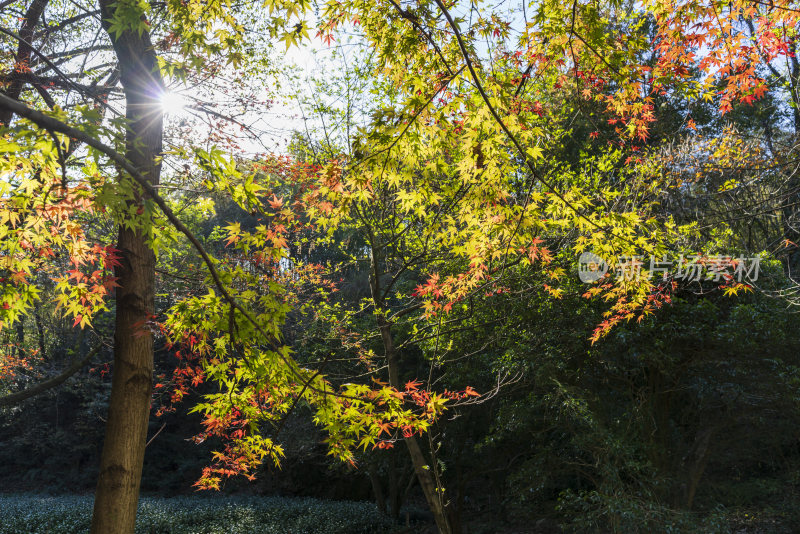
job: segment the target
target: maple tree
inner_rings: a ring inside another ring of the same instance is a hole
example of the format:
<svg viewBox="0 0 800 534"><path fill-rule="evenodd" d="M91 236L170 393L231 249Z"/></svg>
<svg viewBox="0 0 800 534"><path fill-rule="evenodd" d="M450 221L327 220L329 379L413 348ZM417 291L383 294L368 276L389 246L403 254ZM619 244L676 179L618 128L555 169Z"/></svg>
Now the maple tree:
<svg viewBox="0 0 800 534"><path fill-rule="evenodd" d="M659 192L675 186L651 140L657 98L674 92L693 102L711 101L720 115L765 97L768 87L761 71L793 59L799 16L788 0L762 4L737 1L628 4L548 1L506 10L444 2L334 2L324 3L317 35L330 43L340 29L356 27L365 45L375 50L378 97L372 119L346 151L334 151L310 165L270 160L248 163L215 147L185 146L165 155L161 103L165 77L201 78L247 62L247 9L275 11L260 23L265 32L290 46L310 34L301 16L310 3L272 2L249 8L221 3L168 2L157 7L135 2L103 2L64 15L55 27L41 25L49 2L36 0L26 5L19 32L2 30L17 51L4 60L2 153L2 327L11 327L40 297L31 272L53 265L56 299L78 327L87 327L115 293L115 359L109 421L92 531L132 532L151 396L154 331L164 335L184 363L174 375L176 401L189 386L210 380L221 388L196 408L205 414L205 436L227 438L199 485L216 488L225 476L251 473L265 457L279 462L282 448L262 431L265 422L277 424L302 401L314 407L315 421L327 431L332 453L352 462L355 447L386 447L401 437L408 448L417 478L442 533L459 530L448 510L449 499L418 439L448 406L478 395L473 388L438 393L401 372L396 334L402 317L428 328L462 309L475 293L503 291L503 277L514 266L541 268L551 280L541 288L556 299L564 293L557 281L566 274L554 259L553 245L566 238L572 254L594 249L615 267L627 257L679 250L693 231L659 209ZM315 370L301 366L281 339L281 324L309 286L336 288L325 272L287 256L292 238L310 227L316 232L357 231L369 262L370 308L380 335L388 383L334 383L325 376L323 360ZM163 163L171 155L204 174L203 187L263 216L262 224L247 230L235 222L217 230L229 247L214 257L180 218L158 186ZM169 238L187 240L208 272L207 289L180 300L158 321L154 301L156 251ZM592 336L597 340L620 322L647 314L669 300L669 291L644 279L600 283L586 293L610 301L607 317ZM559 160L563 146L574 141L573 115L583 115L597 126L579 143L596 152L571 165ZM78 53L61 50L88 33L104 34L102 44L85 48L107 54L77 68ZM87 219L106 216L120 228L114 247L88 236ZM108 98L122 91L126 117L116 116ZM791 67L784 77L795 95L798 75ZM78 77L64 76L58 65L76 66ZM68 105L73 90L85 101L81 106ZM48 36L69 31L61 43Z"/></svg>
<svg viewBox="0 0 800 534"><path fill-rule="evenodd" d="M350 224L362 230L372 266L371 281L374 307L389 364L390 383L398 388L400 380L391 378L394 355L391 321L405 314L387 316L380 280L386 275L382 264L393 264L399 272L430 269L430 278L408 297L423 297L423 302L408 309L422 308L430 315L447 312L472 291L491 281L491 260L502 259L500 266L517 254L524 261L549 257L539 238L569 227L588 233L577 240L576 250L593 247L618 258L641 250L657 255L675 234L655 232L665 221L641 216L647 205L633 198L637 211L599 216L592 206L630 191L607 188L595 199L573 184L593 183L587 175L566 175L550 169L536 170L531 161L546 160L543 131L529 124L544 116L552 122L560 108L548 113L539 100L517 103L501 117L481 86L488 83L501 96L523 84L500 84L502 70L494 63L493 78L481 80L470 65L457 69L447 64L448 49L458 65L459 52L470 61L456 28L451 25L455 39L444 30L437 34L446 42L437 43L424 28L436 27L432 19L421 25L424 7L415 12L395 5L397 17L388 26L383 19L363 15L369 6L355 4L356 20L364 26L367 37L373 31L384 68L396 74L390 81L396 88L401 70L391 68L396 63L423 65L411 70L409 93L392 94L396 99L408 98L399 109L380 109L366 136L358 140L348 163L333 164L323 171L320 188L313 196L322 199L310 209L326 228L342 228ZM639 97L648 77L620 75L622 67L648 72L651 67L623 62L636 60L641 48L614 58L618 64L595 65L601 55L594 44L578 38L584 47L574 45L580 30L573 24L560 42L552 37L558 31L542 31L559 55L566 55L572 62L554 60L529 76L545 79L544 90L576 83L582 97L602 102L623 148L620 160L637 165L631 178L623 179L626 188L639 189L638 179L654 188L640 190L644 198L663 184L651 179L658 174L658 160L635 154L648 139L648 129L654 118L651 96ZM640 309L646 312L661 304L648 283L631 286L608 284L597 289L616 300L611 317L596 330L595 339ZM519 177L512 171L520 162L507 157L522 146L534 147L520 153L524 166L535 172L527 179L538 184L524 197L503 181ZM431 253L467 259L469 268L445 278L426 262L429 245ZM448 531L442 488L430 486L426 493L441 530ZM605 22L590 8L576 4L571 4L573 20L589 28ZM735 86L721 93L720 112L726 112L734 98L748 102L748 92L738 92ZM657 90L675 77L663 73L672 68L666 59L659 65ZM612 155L596 164L601 173L616 167ZM337 3L329 27L346 16L345 7ZM467 69L478 89L458 87L459 76L467 78ZM389 33L403 35L413 46L397 48L397 40L385 37ZM422 479L426 464L410 443ZM612 82L626 85L610 95L601 89ZM705 92L697 91L698 96L706 98L715 73L704 79ZM591 71L579 70L578 61L594 64ZM409 245L404 236L414 234L418 248ZM456 178L451 187L446 179L448 166ZM553 21L570 12L564 9L551 15ZM524 85L532 94L536 84L532 80ZM632 22L639 24L645 17L638 12ZM520 61L512 64L517 75L522 66ZM387 276L390 289L398 276ZM400 259L383 258L401 251ZM502 38L505 34L498 29L492 36ZM700 66L707 70L716 64L710 62ZM542 224L537 213L549 215ZM560 139L551 127L552 140ZM544 42L528 38L525 43ZM547 286L557 297L559 290ZM427 95L419 88L432 88Z"/></svg>
<svg viewBox="0 0 800 534"><path fill-rule="evenodd" d="M206 2L202 10L182 1L154 7L138 2L105 2L69 5L39 0L32 2L3 2L3 36L17 51L5 57L2 101L3 145L3 177L4 268L8 269L2 283L8 305L3 308L3 322L8 326L30 308L37 294L37 286L26 279L43 259L64 252L72 265L56 286L62 305L78 326L88 326L97 313L109 307L104 300L113 286L116 324L113 381L104 451L95 504L92 532L133 532L152 387L153 341L149 325L154 315L154 269L158 227L152 224L154 201L167 213L172 213L157 193L163 156L163 77L186 78L203 66L203 76L228 64L241 64L244 29L227 5ZM78 219L92 212L104 214L119 226L119 237L113 248L86 234ZM17 99L32 98L51 112L44 115ZM24 9L19 33L10 29L18 6ZM111 95L124 97L124 116L108 101ZM61 69L73 69L78 73L71 78ZM74 90L82 104L69 101ZM87 47L75 46L88 38ZM283 26L276 21L273 34Z"/></svg>

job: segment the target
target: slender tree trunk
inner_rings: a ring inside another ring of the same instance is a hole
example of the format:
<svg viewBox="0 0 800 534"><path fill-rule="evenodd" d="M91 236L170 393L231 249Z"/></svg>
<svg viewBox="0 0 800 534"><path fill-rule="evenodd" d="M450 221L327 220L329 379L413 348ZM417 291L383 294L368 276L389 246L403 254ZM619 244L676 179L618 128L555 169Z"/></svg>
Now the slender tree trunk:
<svg viewBox="0 0 800 534"><path fill-rule="evenodd" d="M48 359L48 355L46 350L45 335L40 312L39 308L40 306L38 302L34 308L33 312L34 320L37 331L37 338L39 350L39 356L42 360L47 361Z"/></svg>
<svg viewBox="0 0 800 534"><path fill-rule="evenodd" d="M26 11L22 19L22 24L18 35L26 42L19 42L15 60L14 73L11 74L11 80L4 93L11 98L18 99L25 84L22 78L19 74L26 72L30 67L30 62L33 51L29 45L25 43L32 43L35 29L39 22L48 3L48 0L33 0ZM0 112L0 125L9 126L13 114L10 110L2 109Z"/></svg>
<svg viewBox="0 0 800 534"><path fill-rule="evenodd" d="M387 503L383 491L381 481L376 463L373 461L368 464L367 469L368 475L370 479L377 508L383 514L387 514Z"/></svg>
<svg viewBox="0 0 800 534"><path fill-rule="evenodd" d="M706 426L698 432L691 450L684 462L687 463L684 502L685 508L691 510L697 490L710 456L710 446L711 438L718 428L711 426Z"/></svg>
<svg viewBox="0 0 800 534"><path fill-rule="evenodd" d="M404 438L418 481L434 518L440 534L456 534L451 524L444 488L438 487L431 471L437 466L431 466L425 456L415 435ZM391 324L385 316L385 308L380 280L382 274L378 249L379 245L371 238L371 273L370 287L377 314L376 315L388 368L389 380L390 385L399 390L403 389L399 371L399 356L396 352L391 328Z"/></svg>
<svg viewBox="0 0 800 534"><path fill-rule="evenodd" d="M416 478L413 467L409 470L400 457L399 459L400 450L396 449L392 449L386 452L390 455L389 484L389 516L396 520L400 518L400 510L403 504L407 499L408 494L412 487Z"/></svg>
<svg viewBox="0 0 800 534"><path fill-rule="evenodd" d="M16 325L16 337L17 337L15 349L17 354L20 358L25 356L25 335L24 320L19 320Z"/></svg>
<svg viewBox="0 0 800 534"><path fill-rule="evenodd" d="M390 449L389 453L388 482L388 511L390 516L394 519L398 519L401 502L400 488L401 484L400 477L398 473L398 451Z"/></svg>
<svg viewBox="0 0 800 534"><path fill-rule="evenodd" d="M146 324L154 313L155 257L146 240L147 225L119 228L118 246L122 264L115 271L120 285L116 293L116 310L112 388L103 450L94 506L91 534L132 534L134 530L150 409L153 367L153 340ZM117 37L109 34L119 61L121 82L126 96L126 114L129 128L126 137L126 157L153 185L159 182L162 143L162 113L159 101L164 87L158 71L155 51L147 32L139 33L126 31ZM113 0L100 0L104 26L107 31L115 9ZM145 198L137 198L134 203L140 207Z"/></svg>

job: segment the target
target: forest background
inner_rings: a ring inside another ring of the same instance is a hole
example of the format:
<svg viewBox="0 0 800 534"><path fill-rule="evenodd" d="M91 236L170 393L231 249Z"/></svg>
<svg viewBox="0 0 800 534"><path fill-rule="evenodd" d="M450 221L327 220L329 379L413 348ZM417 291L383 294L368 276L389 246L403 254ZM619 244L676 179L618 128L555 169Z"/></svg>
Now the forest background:
<svg viewBox="0 0 800 534"><path fill-rule="evenodd" d="M620 532L798 528L798 284L798 136L800 132L800 65L796 56L800 11L791 1L581 2L272 2L264 3L8 0L1 2L0 187L0 425L0 472L6 490L81 493L96 488L92 532L132 532L139 492L176 495L196 490L374 500L381 513L402 523L403 505L424 509L440 533L535 524L537 529ZM588 286L578 279L577 258L585 250L599 254L611 267L608 276ZM292 70L297 47L309 42L324 52L318 69ZM698 281L677 275L683 258L722 268ZM760 258L758 277L733 277L741 257ZM645 258L642 277L617 276L632 257ZM672 269L655 273L650 257L672 261ZM292 128L274 114L298 115Z"/></svg>

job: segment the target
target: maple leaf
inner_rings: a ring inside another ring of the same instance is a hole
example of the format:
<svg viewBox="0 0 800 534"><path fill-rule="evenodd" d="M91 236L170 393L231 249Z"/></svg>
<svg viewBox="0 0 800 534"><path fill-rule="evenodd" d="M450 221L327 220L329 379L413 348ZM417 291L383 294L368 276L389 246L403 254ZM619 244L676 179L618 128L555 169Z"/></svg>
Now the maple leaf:
<svg viewBox="0 0 800 534"><path fill-rule="evenodd" d="M196 387L202 383L204 379L204 376L202 372L198 372L193 378L191 382L192 386Z"/></svg>
<svg viewBox="0 0 800 534"><path fill-rule="evenodd" d="M423 383L420 382L415 380L414 381L410 381L405 384L405 389L408 391L417 391L419 386Z"/></svg>
<svg viewBox="0 0 800 534"><path fill-rule="evenodd" d="M385 432L387 435L391 435L391 430L393 426L394 425L390 422L382 422L377 424L377 427L380 429L379 436Z"/></svg>

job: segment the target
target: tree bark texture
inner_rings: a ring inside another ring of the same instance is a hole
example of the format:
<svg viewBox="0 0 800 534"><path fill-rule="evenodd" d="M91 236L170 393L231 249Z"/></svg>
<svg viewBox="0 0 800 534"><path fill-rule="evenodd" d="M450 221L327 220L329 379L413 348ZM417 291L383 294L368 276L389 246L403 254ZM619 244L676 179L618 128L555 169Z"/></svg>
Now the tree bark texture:
<svg viewBox="0 0 800 534"><path fill-rule="evenodd" d="M117 247L120 251L121 263L115 270L117 278L114 356L112 387L104 445L95 499L91 534L132 534L134 529L147 433L152 389L153 361L153 340L147 324L154 312L155 256L147 242L146 227L127 228L120 226ZM126 137L126 158L153 186L159 183L163 116L160 104L163 86L149 34L126 31L120 35L109 34L119 63L120 77L126 99L126 115L128 126ZM108 31L115 7L112 0L99 0L104 26ZM133 202L139 206L146 199L141 196Z"/></svg>

